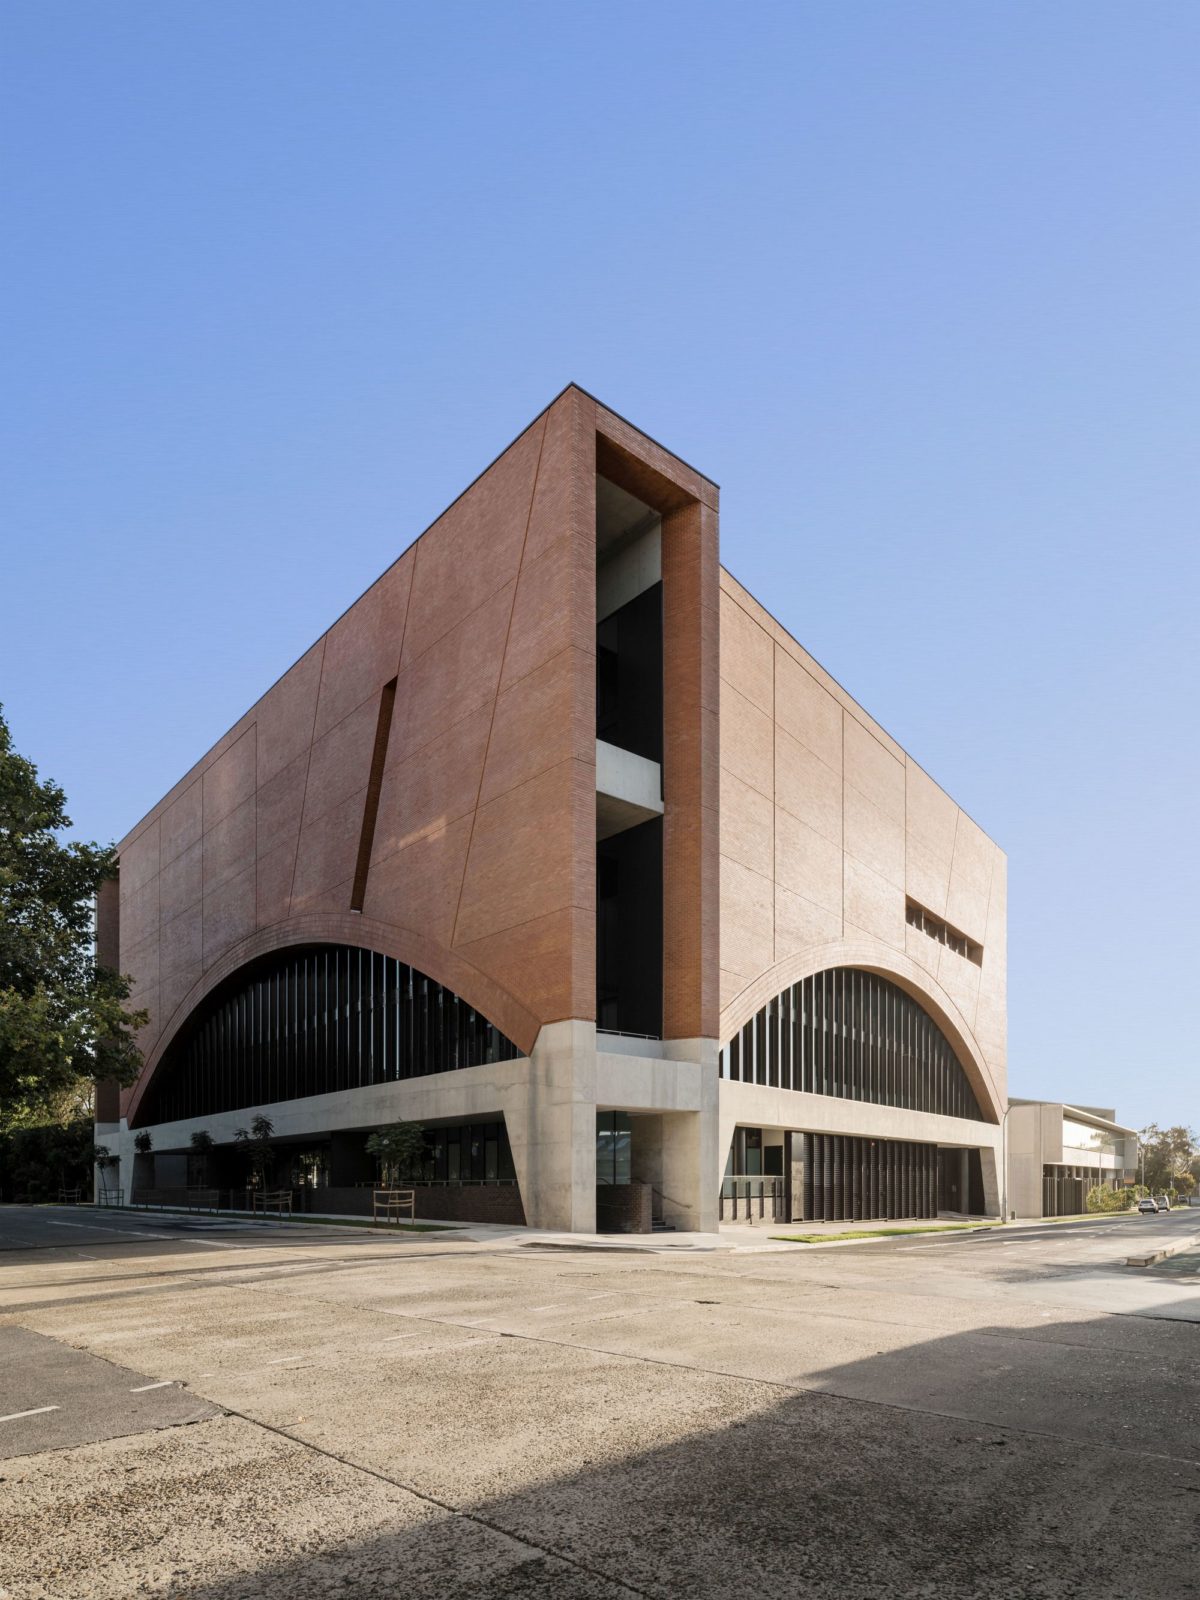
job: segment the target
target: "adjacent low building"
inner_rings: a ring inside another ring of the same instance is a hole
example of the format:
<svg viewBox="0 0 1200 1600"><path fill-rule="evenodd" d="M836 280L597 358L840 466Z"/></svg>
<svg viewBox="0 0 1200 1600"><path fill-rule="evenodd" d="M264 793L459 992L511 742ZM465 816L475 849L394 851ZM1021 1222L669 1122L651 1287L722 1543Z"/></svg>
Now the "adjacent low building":
<svg viewBox="0 0 1200 1600"><path fill-rule="evenodd" d="M1138 1132L1117 1123L1115 1109L1073 1106L1063 1103L1013 1098L1007 1119L1008 1212L1020 1218L1078 1215L1085 1211L1088 1191L1094 1187L1121 1188L1137 1182Z"/></svg>
<svg viewBox="0 0 1200 1600"><path fill-rule="evenodd" d="M999 1212L1001 1127L1006 1103L1006 858L981 828L720 564L717 485L572 385L535 420L120 842L120 881L99 903L100 950L134 978L134 1004L149 1011L138 1084L98 1091L97 1138L120 1152L120 1185L169 1192L204 1184L243 1201L248 1168L238 1132L259 1112L273 1123L271 1179L321 1210L365 1210L377 1168L365 1144L372 1130L402 1118L425 1126L417 1207L427 1215L522 1221L554 1229L714 1227L747 1200L781 1220ZM153 1152L134 1156L139 1131L150 1133Z"/></svg>

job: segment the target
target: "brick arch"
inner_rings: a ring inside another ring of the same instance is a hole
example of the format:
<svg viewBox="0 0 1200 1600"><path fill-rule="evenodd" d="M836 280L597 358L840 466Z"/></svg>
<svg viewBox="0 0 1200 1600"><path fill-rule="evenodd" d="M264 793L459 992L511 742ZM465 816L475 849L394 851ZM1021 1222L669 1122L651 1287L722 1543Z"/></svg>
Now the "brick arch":
<svg viewBox="0 0 1200 1600"><path fill-rule="evenodd" d="M788 956L750 982L726 1005L721 1014L719 1037L723 1045L767 1003L798 982L830 968L847 967L877 973L907 992L934 1020L954 1048L986 1120L999 1125L1004 1108L994 1075L975 1041L971 1027L951 997L925 969L905 955L868 939L831 941Z"/></svg>
<svg viewBox="0 0 1200 1600"><path fill-rule="evenodd" d="M166 1021L133 1088L124 1115L132 1122L169 1045L204 998L238 969L267 954L300 945L335 944L367 949L406 963L453 992L481 1013L528 1056L541 1026L537 1018L499 984L461 956L412 931L350 913L321 913L291 918L288 922L250 935L226 951L189 990Z"/></svg>

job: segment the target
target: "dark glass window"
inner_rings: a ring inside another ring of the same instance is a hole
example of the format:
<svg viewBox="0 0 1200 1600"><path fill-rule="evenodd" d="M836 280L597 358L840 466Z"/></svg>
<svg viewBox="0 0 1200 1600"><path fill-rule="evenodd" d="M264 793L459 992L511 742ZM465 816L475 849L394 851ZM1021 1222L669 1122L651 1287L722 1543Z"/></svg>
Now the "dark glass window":
<svg viewBox="0 0 1200 1600"><path fill-rule="evenodd" d="M721 1077L980 1121L986 1120L952 1045L931 1017L911 996L878 974L837 967L801 981L763 1007L720 1052Z"/></svg>
<svg viewBox="0 0 1200 1600"><path fill-rule="evenodd" d="M662 583L657 583L602 620L597 627L597 738L654 761L661 762L663 749L663 656Z"/></svg>
<svg viewBox="0 0 1200 1600"><path fill-rule="evenodd" d="M400 1181L463 1183L515 1182L515 1171L506 1127L503 1122L444 1125L424 1128L424 1152L399 1173Z"/></svg>
<svg viewBox="0 0 1200 1600"><path fill-rule="evenodd" d="M662 905L662 820L656 818L620 832L596 843L597 892L596 943L597 1026L603 1030L659 1037L662 1029Z"/></svg>
<svg viewBox="0 0 1200 1600"><path fill-rule="evenodd" d="M628 1114L620 1111L597 1112L597 1146L596 1157L598 1185L627 1184L631 1183L632 1135L631 1121Z"/></svg>
<svg viewBox="0 0 1200 1600"><path fill-rule="evenodd" d="M135 1120L140 1125L167 1122L518 1058L523 1053L489 1021L446 988L405 964L374 952L346 946L305 946L277 952L239 970L207 996L167 1049ZM478 1176L485 1177L486 1157L480 1154Z"/></svg>

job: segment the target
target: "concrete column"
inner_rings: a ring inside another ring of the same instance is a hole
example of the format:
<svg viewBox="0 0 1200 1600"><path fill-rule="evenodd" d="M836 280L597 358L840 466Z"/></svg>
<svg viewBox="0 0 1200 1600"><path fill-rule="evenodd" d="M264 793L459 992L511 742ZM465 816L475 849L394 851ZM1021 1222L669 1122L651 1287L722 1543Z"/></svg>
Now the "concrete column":
<svg viewBox="0 0 1200 1600"><path fill-rule="evenodd" d="M580 1021L564 1021L543 1026L531 1054L527 1080L505 1100L505 1118L528 1225L558 1231L594 1232L596 1220L596 1166L595 1023Z"/></svg>
<svg viewBox="0 0 1200 1600"><path fill-rule="evenodd" d="M678 1221L664 1211L664 1217L689 1230L712 1232L717 1230L719 1191L733 1126L731 1121L727 1138L721 1122L718 1067L719 1046L715 1038L665 1039L664 1054L668 1060L696 1062L700 1069L700 1110L663 1116L663 1190L681 1203Z"/></svg>
<svg viewBox="0 0 1200 1600"><path fill-rule="evenodd" d="M999 1180L999 1166L998 1153L995 1146L986 1146L980 1150L985 1212L989 1215L999 1215L1001 1211L1001 1200Z"/></svg>

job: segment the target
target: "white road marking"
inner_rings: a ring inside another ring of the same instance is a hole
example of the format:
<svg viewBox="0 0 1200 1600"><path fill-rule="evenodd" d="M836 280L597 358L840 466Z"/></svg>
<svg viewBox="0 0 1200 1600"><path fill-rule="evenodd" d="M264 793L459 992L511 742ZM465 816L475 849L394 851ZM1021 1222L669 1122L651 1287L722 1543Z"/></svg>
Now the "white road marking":
<svg viewBox="0 0 1200 1600"><path fill-rule="evenodd" d="M163 1387L173 1386L175 1380L164 1380L140 1386L132 1387L129 1392L134 1393L145 1392Z"/></svg>
<svg viewBox="0 0 1200 1600"><path fill-rule="evenodd" d="M61 1406L55 1405L48 1405L2 1416L0 1416L0 1423L58 1410Z"/></svg>
<svg viewBox="0 0 1200 1600"><path fill-rule="evenodd" d="M139 1239L160 1240L171 1239L170 1235L148 1233L135 1226L129 1227L115 1228L93 1223L82 1224L44 1218L46 1225L82 1229L86 1231L101 1231Z"/></svg>
<svg viewBox="0 0 1200 1600"><path fill-rule="evenodd" d="M378 1342L387 1343L410 1339L418 1336L418 1332L410 1332L386 1337Z"/></svg>
<svg viewBox="0 0 1200 1600"><path fill-rule="evenodd" d="M132 1329L96 1333L90 1336L95 1342L109 1342L120 1341L145 1337L154 1337L180 1331L178 1325L146 1328L141 1327Z"/></svg>
<svg viewBox="0 0 1200 1600"><path fill-rule="evenodd" d="M473 1338L449 1343L442 1345L433 1345L427 1350L422 1351L423 1356L430 1357L437 1357L447 1352L489 1341L481 1338Z"/></svg>
<svg viewBox="0 0 1200 1600"><path fill-rule="evenodd" d="M263 1364L265 1367L284 1364L302 1359L303 1358L299 1354L292 1356L288 1356L274 1359Z"/></svg>

